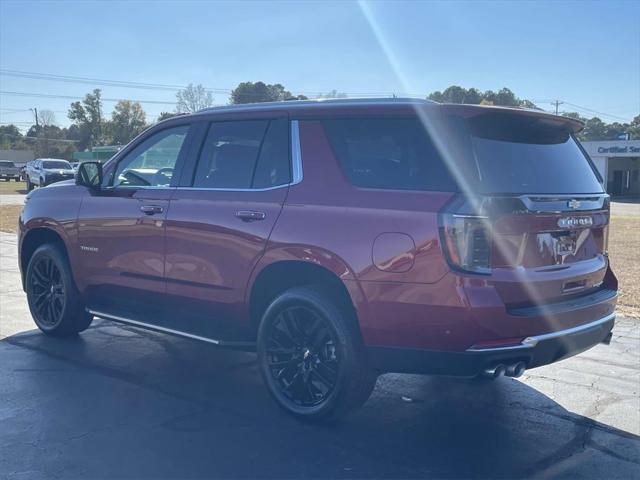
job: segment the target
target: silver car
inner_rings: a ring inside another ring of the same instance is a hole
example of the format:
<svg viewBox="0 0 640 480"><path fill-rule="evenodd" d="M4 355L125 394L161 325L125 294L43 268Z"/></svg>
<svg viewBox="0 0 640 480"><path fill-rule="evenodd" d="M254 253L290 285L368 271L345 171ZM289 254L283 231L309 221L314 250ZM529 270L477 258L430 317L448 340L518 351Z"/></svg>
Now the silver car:
<svg viewBox="0 0 640 480"><path fill-rule="evenodd" d="M27 164L26 173L27 190L31 191L36 186L42 187L60 181L74 178L75 172L68 160L43 158L44 159L37 159Z"/></svg>

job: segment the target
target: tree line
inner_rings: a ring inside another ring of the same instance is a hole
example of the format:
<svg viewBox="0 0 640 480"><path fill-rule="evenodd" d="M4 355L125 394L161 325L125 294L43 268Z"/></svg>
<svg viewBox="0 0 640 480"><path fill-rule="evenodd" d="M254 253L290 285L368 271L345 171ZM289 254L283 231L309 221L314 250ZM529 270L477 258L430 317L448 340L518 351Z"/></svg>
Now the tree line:
<svg viewBox="0 0 640 480"><path fill-rule="evenodd" d="M15 125L0 126L0 149L34 149L38 157L71 158L73 152L86 150L100 145L124 145L149 126L146 114L140 103L124 99L117 102L109 116L105 116L101 89L94 89L81 100L71 103L67 115L72 124L68 127L58 127L53 111L45 110L40 111L38 123L32 125L24 135ZM442 91L431 92L427 98L438 102L506 106L539 109L533 102L517 97L508 87L496 91L488 90L483 92L474 88L468 89L453 85ZM269 84L259 82L242 82L230 93L229 104L240 104L276 101L307 100L306 96L293 94L280 84ZM619 138L623 134L628 134L633 138L640 138L640 114L628 123L607 123L596 117L587 118L576 112L560 112L565 116L579 119L585 122L585 128L579 135L579 140L611 140ZM195 112L214 105L213 95L201 85L190 85L176 93L176 108L171 112L163 112L158 116L157 122L180 114ZM345 94L333 90L325 94L320 94L315 98L345 98Z"/></svg>

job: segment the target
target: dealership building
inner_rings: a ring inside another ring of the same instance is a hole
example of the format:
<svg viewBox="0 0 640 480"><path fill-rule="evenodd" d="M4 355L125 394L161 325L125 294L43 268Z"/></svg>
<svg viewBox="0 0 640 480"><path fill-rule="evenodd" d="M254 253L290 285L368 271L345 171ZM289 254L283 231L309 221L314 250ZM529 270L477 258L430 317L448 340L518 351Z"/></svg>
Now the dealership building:
<svg viewBox="0 0 640 480"><path fill-rule="evenodd" d="M613 197L640 198L640 140L614 140L610 141L592 141L580 142L592 159L604 180L604 186L607 192Z"/></svg>

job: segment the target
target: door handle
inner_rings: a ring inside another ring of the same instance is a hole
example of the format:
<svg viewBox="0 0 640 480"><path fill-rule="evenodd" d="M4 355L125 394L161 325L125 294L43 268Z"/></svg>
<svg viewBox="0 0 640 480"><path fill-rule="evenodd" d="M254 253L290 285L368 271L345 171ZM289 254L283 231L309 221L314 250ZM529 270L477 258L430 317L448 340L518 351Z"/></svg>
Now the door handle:
<svg viewBox="0 0 640 480"><path fill-rule="evenodd" d="M263 220L266 218L266 213L258 211L236 211L235 216L245 222L249 222Z"/></svg>
<svg viewBox="0 0 640 480"><path fill-rule="evenodd" d="M142 205L139 210L147 215L151 215L163 213L164 210L162 206L154 205Z"/></svg>

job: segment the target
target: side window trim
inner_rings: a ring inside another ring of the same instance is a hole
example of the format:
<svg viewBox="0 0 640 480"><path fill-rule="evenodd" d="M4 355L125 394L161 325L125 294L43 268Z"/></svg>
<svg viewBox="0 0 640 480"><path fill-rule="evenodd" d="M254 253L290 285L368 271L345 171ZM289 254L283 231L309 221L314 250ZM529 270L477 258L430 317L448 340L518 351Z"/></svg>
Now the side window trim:
<svg viewBox="0 0 640 480"><path fill-rule="evenodd" d="M190 148L190 143L193 135L194 127L193 123L180 123L172 125L162 129L151 131L137 142L126 149L116 161L111 169L107 178L105 188L110 189L125 189L129 190L136 189L171 189L175 188L176 179L181 175L186 155ZM170 185L166 186L142 185L113 185L119 164L126 159L139 147L150 139L163 132L181 127L186 127L187 131L175 164L174 173Z"/></svg>
<svg viewBox="0 0 640 480"><path fill-rule="evenodd" d="M286 183L269 187L257 188L227 188L205 187L193 187L193 178L197 167L197 163L202 152L210 126L216 122L216 120L208 121L199 127L199 138L198 145L193 146L191 155L197 155L195 165L192 166L193 170L190 176L188 171L183 171L183 176L187 176L190 181L190 185L179 185L175 188L179 190L194 191L215 191L238 192L257 192L266 191L284 188L288 188L301 182L303 178L303 172L298 120L287 120L289 124L289 165L291 172L291 181ZM230 120L219 120L219 122L224 122Z"/></svg>

